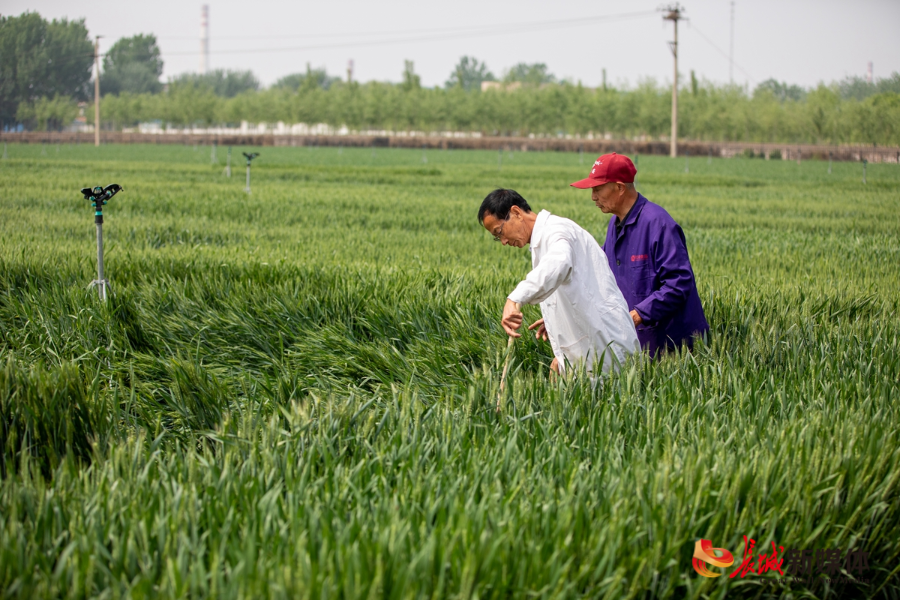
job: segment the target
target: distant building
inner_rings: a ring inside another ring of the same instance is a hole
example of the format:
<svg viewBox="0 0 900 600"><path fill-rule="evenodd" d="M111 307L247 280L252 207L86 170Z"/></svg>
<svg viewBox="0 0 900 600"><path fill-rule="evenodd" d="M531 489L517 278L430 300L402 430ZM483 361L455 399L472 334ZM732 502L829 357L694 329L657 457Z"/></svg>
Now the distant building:
<svg viewBox="0 0 900 600"><path fill-rule="evenodd" d="M68 131L79 132L93 132L93 125L87 123L86 110L89 105L87 102L82 101L77 103L78 113L73 122L68 126L63 129Z"/></svg>
<svg viewBox="0 0 900 600"><path fill-rule="evenodd" d="M521 82L514 82L508 83L492 81L481 81L481 91L495 90L510 91L516 90L521 88Z"/></svg>

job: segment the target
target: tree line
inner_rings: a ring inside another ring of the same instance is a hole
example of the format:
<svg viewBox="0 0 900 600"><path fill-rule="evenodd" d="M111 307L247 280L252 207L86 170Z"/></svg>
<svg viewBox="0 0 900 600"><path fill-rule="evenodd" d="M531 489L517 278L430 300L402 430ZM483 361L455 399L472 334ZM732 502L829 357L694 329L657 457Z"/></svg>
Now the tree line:
<svg viewBox="0 0 900 600"><path fill-rule="evenodd" d="M244 122L325 124L354 130L423 131L465 131L493 135L610 135L617 138L662 137L670 134L671 90L648 79L633 89L590 89L571 83L521 87L513 91L468 92L461 86L437 89L375 82L333 82L326 90L311 77L294 89L283 87L243 92L230 98L217 95L209 88L188 84L172 84L165 94L123 94L104 96L101 106L105 127L120 129L155 120L172 127L234 125ZM749 95L742 87L696 83L681 90L679 102L679 133L683 138L708 141L733 141L900 145L900 93L884 92L859 100L842 98L838 88L822 85L805 93L802 99L781 99L771 85L760 85Z"/></svg>
<svg viewBox="0 0 900 600"><path fill-rule="evenodd" d="M163 85L159 81L163 65L154 35L141 35L119 40L104 56L101 78L101 128L120 129L155 121L166 127L235 126L243 122L326 124L335 129L439 132L444 131L479 132L486 135L607 135L619 138L661 138L670 134L671 89L648 78L630 89L604 86L594 89L554 77L544 64L518 64L498 79L483 62L463 56L442 88L423 87L411 61L406 62L400 83L346 81L315 68L286 76L265 90L250 71L215 71L206 75L184 74ZM698 80L692 72L679 93L679 135L687 140L900 145L900 73L871 83L857 77L809 89L770 80L750 89ZM5 126L21 122L34 129L58 129L74 119L77 101L91 98L91 45L83 21L44 21L34 12L15 17L0 17L0 118ZM501 84L483 93L482 81L497 81ZM85 112L89 122L93 122L93 111ZM46 62L31 60L32 52ZM54 57L59 68L53 73Z"/></svg>

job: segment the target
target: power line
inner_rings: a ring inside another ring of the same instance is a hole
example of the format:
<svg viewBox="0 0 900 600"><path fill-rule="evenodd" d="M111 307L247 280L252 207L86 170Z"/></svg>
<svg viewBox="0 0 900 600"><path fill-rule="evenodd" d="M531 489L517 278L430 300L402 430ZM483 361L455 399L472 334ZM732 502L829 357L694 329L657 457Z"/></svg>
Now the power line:
<svg viewBox="0 0 900 600"><path fill-rule="evenodd" d="M729 55L715 44L711 39L704 34L692 22L691 26L691 30L695 32L721 54L727 59L730 59ZM751 82L756 83L756 81L744 68L730 60L730 63L745 75Z"/></svg>
<svg viewBox="0 0 900 600"><path fill-rule="evenodd" d="M477 27L424 30L407 30L407 33L445 32L446 36L422 36L384 40L376 40L280 48L262 48L242 50L220 50L213 53L222 54L279 52L290 52L319 49L373 46L419 41L435 41L473 37L486 34L499 35L520 33L536 29L560 28L573 27L605 20L632 19L655 15L658 11L644 11L638 12L596 16L577 19L569 19L541 22L532 21L509 25L486 25ZM690 28L742 73L755 85L756 81L741 65L732 62L731 57L698 28L694 21L689 21ZM83 58L94 58L94 53L81 55L77 54L63 58L67 64ZM164 56L198 56L199 51L192 52L160 52ZM333 37L358 34L320 34L300 37ZM196 41L197 37L190 38L157 38L160 39L188 39ZM99 53L100 58L106 57L109 52ZM253 35L242 39L259 39ZM388 35L387 31L376 35ZM269 39L275 39L279 36L269 36ZM395 35L402 33L398 31L390 34ZM235 35L228 39L238 39Z"/></svg>
<svg viewBox="0 0 900 600"><path fill-rule="evenodd" d="M398 35L484 31L499 34L505 32L497 28L513 28L525 26L547 27L572 26L577 26L600 21L653 15L656 11L641 11L637 12L553 20L533 21L514 23L505 23L485 25L429 29L422 28L388 31L374 32L370 30L351 32L276 35L255 35L217 36L216 40L254 40L332 38L343 38L348 37ZM156 39L181 40L196 41L196 36L160 36Z"/></svg>
<svg viewBox="0 0 900 600"><path fill-rule="evenodd" d="M475 27L427 30L415 30L404 32L412 37L397 37L390 39L379 39L290 47L215 50L210 52L217 54L288 52L325 49L375 46L424 41L441 41L477 37L485 35L495 36L583 26L603 21L621 20L644 17L655 14L655 10L639 12L552 21L531 22L508 25L488 25ZM188 56L197 54L197 52L161 52L166 56ZM350 34L338 34L339 38ZM388 35L386 34L369 34L373 35ZM272 35L265 39L273 39Z"/></svg>

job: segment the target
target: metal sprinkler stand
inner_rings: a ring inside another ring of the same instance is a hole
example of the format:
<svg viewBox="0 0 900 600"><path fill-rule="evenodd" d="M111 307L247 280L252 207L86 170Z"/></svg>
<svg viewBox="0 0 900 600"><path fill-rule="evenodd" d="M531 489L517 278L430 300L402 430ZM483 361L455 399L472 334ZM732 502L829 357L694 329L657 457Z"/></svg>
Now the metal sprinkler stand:
<svg viewBox="0 0 900 600"><path fill-rule="evenodd" d="M245 190L248 194L251 193L250 181L250 177L251 161L259 155L259 153L249 153L244 152L243 155L246 159L246 186Z"/></svg>
<svg viewBox="0 0 900 600"><path fill-rule="evenodd" d="M98 278L90 283L89 287L98 286L99 296L102 301L106 301L109 283L104 276L103 251L103 244L102 231L103 219L102 208L112 197L123 189L119 184L111 184L105 187L98 186L93 188L83 188L81 191L85 199L90 201L95 210L95 219L97 234Z"/></svg>

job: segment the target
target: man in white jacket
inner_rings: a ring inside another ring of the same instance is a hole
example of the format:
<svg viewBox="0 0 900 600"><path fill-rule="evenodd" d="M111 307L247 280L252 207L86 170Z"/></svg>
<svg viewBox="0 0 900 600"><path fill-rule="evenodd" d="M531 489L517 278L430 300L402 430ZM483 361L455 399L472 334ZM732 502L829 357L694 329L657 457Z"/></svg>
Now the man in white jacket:
<svg viewBox="0 0 900 600"><path fill-rule="evenodd" d="M510 336L521 337L517 331L524 319L516 304L540 304L543 318L531 325L530 330L537 328L536 337L550 341L555 356L550 368L560 374L567 368L584 364L590 374L597 375L597 362L604 373L618 368L628 355L640 350L635 328L624 298L617 285L605 255L593 236L570 220L552 215L546 210L534 214L525 199L513 190L497 189L485 198L478 212L479 222L502 244L518 247L531 246L533 269L508 297L503 312L501 324Z"/></svg>

